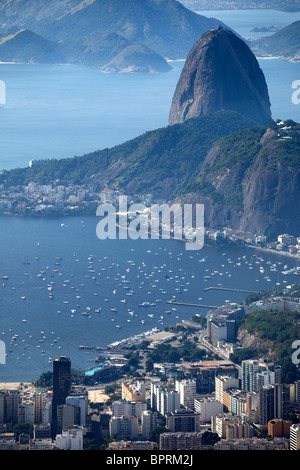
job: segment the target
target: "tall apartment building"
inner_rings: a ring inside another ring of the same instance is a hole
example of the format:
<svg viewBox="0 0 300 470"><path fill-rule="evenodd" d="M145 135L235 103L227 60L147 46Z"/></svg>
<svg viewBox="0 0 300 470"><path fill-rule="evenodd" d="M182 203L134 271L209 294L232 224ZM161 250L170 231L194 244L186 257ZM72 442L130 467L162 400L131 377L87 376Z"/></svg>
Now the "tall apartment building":
<svg viewBox="0 0 300 470"><path fill-rule="evenodd" d="M225 341L232 342L236 340L236 336L237 328L235 319L228 318L228 316L214 318L212 317L208 319L207 324L208 339L212 344L216 345L220 342Z"/></svg>
<svg viewBox="0 0 300 470"><path fill-rule="evenodd" d="M259 393L257 392L247 392L246 395L246 420L249 421L257 423L259 419Z"/></svg>
<svg viewBox="0 0 300 470"><path fill-rule="evenodd" d="M78 405L62 404L64 405L58 405L57 408L57 432L60 433L65 429L71 428L75 426L80 426L80 406Z"/></svg>
<svg viewBox="0 0 300 470"><path fill-rule="evenodd" d="M74 428L66 430L56 436L56 446L58 449L65 450L83 450L83 428L81 427L74 427Z"/></svg>
<svg viewBox="0 0 300 470"><path fill-rule="evenodd" d="M212 398L204 398L202 399L195 399L194 402L194 408L197 413L200 413L200 417L201 423L206 423L211 421L211 416L219 414L223 412L223 404L220 402Z"/></svg>
<svg viewBox="0 0 300 470"><path fill-rule="evenodd" d="M145 399L145 383L142 381L137 381L136 383L122 382L122 394L121 396L123 400L128 401L144 401Z"/></svg>
<svg viewBox="0 0 300 470"><path fill-rule="evenodd" d="M179 393L180 403L181 404L191 409L195 408L194 407L194 399L198 397L196 380L184 380L182 381L176 381L175 384L175 390Z"/></svg>
<svg viewBox="0 0 300 470"><path fill-rule="evenodd" d="M131 439L137 439L138 435L138 421L136 417L126 416L120 417L112 417L110 421L109 426L110 437L116 437L122 440L126 435L126 438Z"/></svg>
<svg viewBox="0 0 300 470"><path fill-rule="evenodd" d="M180 394L176 391L170 391L153 384L151 384L151 408L157 411L161 414L165 416L167 413L171 413L176 411L176 410L180 409Z"/></svg>
<svg viewBox="0 0 300 470"><path fill-rule="evenodd" d="M147 403L145 402L131 402L123 400L118 400L120 401L114 401L112 404L112 415L116 417L127 416L134 416L140 419L141 421L142 413L147 410Z"/></svg>
<svg viewBox="0 0 300 470"><path fill-rule="evenodd" d="M166 416L166 427L172 432L200 432L200 414L186 409L178 410L171 413Z"/></svg>
<svg viewBox="0 0 300 470"><path fill-rule="evenodd" d="M263 425L267 425L270 420L275 419L283 419L283 384L275 384L262 387L259 389L260 403L259 419L259 423Z"/></svg>
<svg viewBox="0 0 300 470"><path fill-rule="evenodd" d="M243 390L252 392L253 391L257 391L257 373L260 371L259 366L259 362L256 360L245 360L243 361L242 362L242 368L241 385Z"/></svg>
<svg viewBox="0 0 300 470"><path fill-rule="evenodd" d="M224 403L223 392L224 391L233 388L238 388L239 386L239 380L233 377L229 376L219 376L215 378L215 399L221 403Z"/></svg>
<svg viewBox="0 0 300 470"><path fill-rule="evenodd" d="M47 403L50 403L50 398L48 393L36 393L34 396L34 423L36 424L40 424L44 422L44 411Z"/></svg>
<svg viewBox="0 0 300 470"><path fill-rule="evenodd" d="M71 395L66 398L66 404L69 405L78 406L80 409L80 423L78 423L82 426L86 426L86 419L88 412L88 396L86 395Z"/></svg>
<svg viewBox="0 0 300 470"><path fill-rule="evenodd" d="M28 401L21 404L19 404L18 411L18 422L21 423L28 423L33 425L34 423L34 402L32 401Z"/></svg>
<svg viewBox="0 0 300 470"><path fill-rule="evenodd" d="M300 450L300 424L293 424L290 428L290 450Z"/></svg>
<svg viewBox="0 0 300 470"><path fill-rule="evenodd" d="M228 411L233 413L234 414L240 416L246 416L247 408L247 392L237 389L228 389L230 390L223 391L223 403L226 407Z"/></svg>
<svg viewBox="0 0 300 470"><path fill-rule="evenodd" d="M300 404L300 380L299 380L294 383L294 400L295 402Z"/></svg>
<svg viewBox="0 0 300 470"><path fill-rule="evenodd" d="M57 430L57 406L65 404L66 399L70 392L71 386L71 359L63 356L58 358L54 358L53 363L53 385L52 408L52 437L55 437Z"/></svg>
<svg viewBox="0 0 300 470"><path fill-rule="evenodd" d="M6 394L5 391L0 390L0 424L4 424L5 422L5 413L6 415L5 409L6 411L5 404L5 398Z"/></svg>
<svg viewBox="0 0 300 470"><path fill-rule="evenodd" d="M275 372L273 371L265 370L257 373L257 389L264 386L275 384Z"/></svg>
<svg viewBox="0 0 300 470"><path fill-rule="evenodd" d="M273 383L281 383L281 367L282 366L271 363L268 363L266 364L267 370L274 372L275 376L275 382Z"/></svg>
<svg viewBox="0 0 300 470"><path fill-rule="evenodd" d="M13 425L18 424L18 419L19 405L21 401L20 394L19 390L0 390L0 424L9 424Z"/></svg>
<svg viewBox="0 0 300 470"><path fill-rule="evenodd" d="M149 439L151 435L151 433L158 425L158 413L154 411L148 410L147 410L142 413L141 417L141 421L142 435L143 439Z"/></svg>
<svg viewBox="0 0 300 470"><path fill-rule="evenodd" d="M184 433L180 432L175 433L169 432L171 433L164 433L160 434L159 449L162 450L201 450L201 432L188 432Z"/></svg>

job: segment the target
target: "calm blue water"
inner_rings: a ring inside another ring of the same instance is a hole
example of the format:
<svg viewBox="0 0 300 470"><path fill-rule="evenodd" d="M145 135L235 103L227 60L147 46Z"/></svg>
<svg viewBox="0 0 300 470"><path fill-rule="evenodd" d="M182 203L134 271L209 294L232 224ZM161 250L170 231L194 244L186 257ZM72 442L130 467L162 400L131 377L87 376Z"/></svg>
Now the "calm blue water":
<svg viewBox="0 0 300 470"><path fill-rule="evenodd" d="M113 146L135 137L147 131L167 125L170 106L174 91L184 62L171 62L174 71L164 74L105 74L94 68L62 65L30 65L0 64L0 79L5 81L7 93L7 104L0 109L0 170L27 166L30 159L47 158L62 158L80 155L99 149ZM292 82L300 79L300 63L292 63L281 60L259 60L260 65L265 74L268 85L274 118L299 120L299 106L292 103ZM292 14L267 10L247 10L245 11L212 11L199 13L219 18L243 36L248 37L248 32L256 25L287 24L300 18L299 12Z"/></svg>
<svg viewBox="0 0 300 470"><path fill-rule="evenodd" d="M170 240L114 240L100 241L96 236L97 217L57 219L30 219L0 217L1 275L7 275L9 280L2 280L0 288L1 338L7 346L7 365L0 365L0 381L35 380L43 371L52 370L51 359L59 354L71 357L73 368L87 369L93 366L96 355L96 350L82 351L79 346L103 347L113 342L156 327L160 328L190 318L194 313L205 314L209 308L170 306L166 300L175 299L180 302L198 303L210 306L219 306L229 301L242 302L247 294L223 291L204 291L207 286L219 286L251 290L269 288L279 282L285 285L297 281L297 276L280 274L285 265L292 267L296 265L296 260L278 255L271 255L253 250L204 247L201 251L186 251L184 243ZM155 303L150 307L138 306L143 302ZM263 275L259 270L260 265L266 269ZM54 298L48 298L51 291Z"/></svg>
<svg viewBox="0 0 300 470"><path fill-rule="evenodd" d="M0 79L6 82L6 105L0 109L0 169L7 169L27 166L30 159L49 158L65 158L83 154L122 143L147 131L167 125L171 101L183 62L173 62L174 71L164 74L102 74L98 69L69 65L38 65L0 64Z"/></svg>
<svg viewBox="0 0 300 470"><path fill-rule="evenodd" d="M173 62L174 71L162 75L104 74L94 69L75 66L41 66L0 64L0 78L6 82L7 90L7 104L0 109L0 169L8 169L27 166L30 159L49 158L65 158L120 144L147 131L167 125L172 97L184 62ZM271 60L263 60L258 60L267 80L274 119L293 119L299 122L299 106L292 103L292 82L300 78L300 64L277 59Z"/></svg>
<svg viewBox="0 0 300 470"><path fill-rule="evenodd" d="M191 317L193 313L204 313L208 310L177 306L173 311L166 301L175 297L177 300L218 306L227 301L242 301L246 294L202 290L209 285L219 285L254 290L270 287L277 282L289 283L296 282L297 276L285 276L281 274L283 265L294 266L297 262L290 258L239 249L215 249L207 247L198 252L187 252L181 242L169 241L99 241L96 236L96 218L40 219L0 218L1 276L8 275L8 280L0 280L0 337L7 345L7 365L0 365L0 381L24 381L37 379L41 373L52 368L51 359L60 354L71 356L73 368L86 369L94 365L95 351L81 351L78 345L102 346L155 327L160 328ZM184 62L173 62L174 71L162 75L134 74L109 75L92 68L72 66L43 66L0 64L0 79L7 83L7 103L0 111L0 169L26 166L31 158L60 158L83 154L101 148L110 147L152 129L167 125L171 100ZM291 82L300 78L300 65L278 60L259 60L268 81L274 117L299 119L299 106L291 104ZM258 25L258 17L266 24L276 24L270 12L260 11L254 15L246 28ZM236 22L242 26L237 11L232 11L226 18L219 18L241 33ZM157 304L148 308L138 306L144 301ZM261 274L258 267L265 265L265 273ZM282 13L280 25L288 17ZM277 271L269 269L275 262Z"/></svg>

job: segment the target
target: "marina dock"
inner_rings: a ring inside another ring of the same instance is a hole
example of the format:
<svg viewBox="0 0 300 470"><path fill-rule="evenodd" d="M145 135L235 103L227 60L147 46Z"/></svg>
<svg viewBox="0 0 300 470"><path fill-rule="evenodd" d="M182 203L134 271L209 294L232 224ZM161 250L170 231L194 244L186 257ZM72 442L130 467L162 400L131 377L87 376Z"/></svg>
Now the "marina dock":
<svg viewBox="0 0 300 470"><path fill-rule="evenodd" d="M176 305L187 306L196 307L205 308L216 309L220 307L210 305L198 304L189 303L185 302L179 302L172 300L167 301L168 304Z"/></svg>
<svg viewBox="0 0 300 470"><path fill-rule="evenodd" d="M236 292L240 292L247 293L256 294L259 292L255 291L240 289L229 288L221 287L208 287L203 289L204 291L213 290L229 291Z"/></svg>

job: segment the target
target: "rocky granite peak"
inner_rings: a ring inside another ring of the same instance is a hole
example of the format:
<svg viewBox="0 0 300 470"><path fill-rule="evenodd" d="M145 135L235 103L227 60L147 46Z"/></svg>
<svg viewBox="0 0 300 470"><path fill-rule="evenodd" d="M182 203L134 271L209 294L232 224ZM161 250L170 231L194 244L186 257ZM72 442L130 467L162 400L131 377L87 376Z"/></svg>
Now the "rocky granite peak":
<svg viewBox="0 0 300 470"><path fill-rule="evenodd" d="M265 78L256 58L246 43L231 31L220 26L203 34L200 39L189 52L175 91L172 102L169 118L169 125L183 122L190 118L197 117L221 110L229 110L237 112L250 118L260 125L268 125L272 120L268 90Z"/></svg>

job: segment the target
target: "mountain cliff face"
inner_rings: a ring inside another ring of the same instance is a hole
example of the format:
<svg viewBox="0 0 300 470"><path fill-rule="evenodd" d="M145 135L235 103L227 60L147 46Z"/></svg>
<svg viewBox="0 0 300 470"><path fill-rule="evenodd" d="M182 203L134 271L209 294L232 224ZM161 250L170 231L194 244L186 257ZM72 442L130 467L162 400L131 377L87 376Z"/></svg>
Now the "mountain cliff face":
<svg viewBox="0 0 300 470"><path fill-rule="evenodd" d="M182 196L182 202L191 201L205 203L206 223L208 227L228 227L246 232L265 234L271 239L280 233L289 233L297 236L300 232L300 220L298 216L300 209L300 125L290 121L286 123L274 123L267 127L254 127L222 139L215 143L207 154L198 174Z"/></svg>
<svg viewBox="0 0 300 470"><path fill-rule="evenodd" d="M264 75L255 57L245 42L230 31L220 27L203 34L199 41L193 47L188 55L173 97L169 118L169 125L182 122L188 119L224 109L235 111L252 119L259 124L268 125L271 121L270 101Z"/></svg>
<svg viewBox="0 0 300 470"><path fill-rule="evenodd" d="M128 195L144 195L150 192L156 200L183 203L202 203L205 207L205 228L226 228L267 235L271 241L280 233L300 234L300 124L290 121L283 123L272 123L268 126L258 126L246 117L230 111L220 111L203 117L189 119L183 123L170 126L149 132L114 148L101 150L84 156L52 161L39 166L2 172L0 182L6 189L34 181L43 184L49 184L55 181L61 184L97 184L100 191L104 181L109 183L110 189L117 189Z"/></svg>

